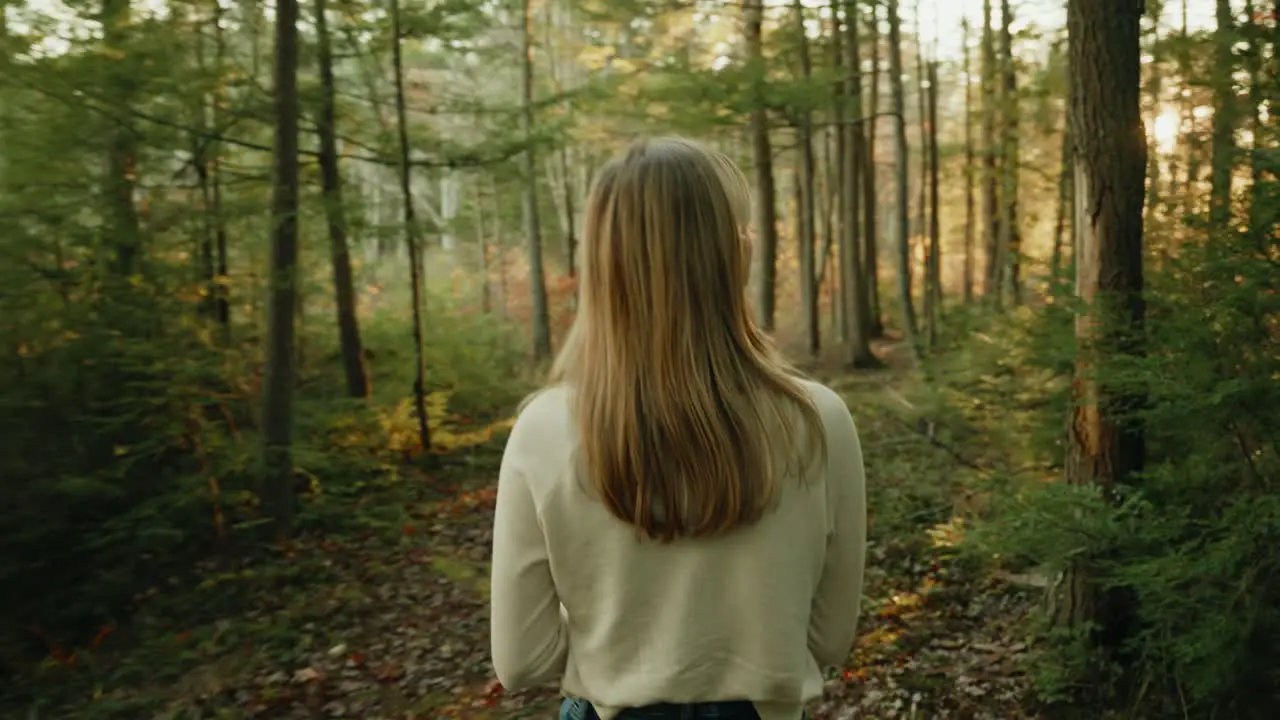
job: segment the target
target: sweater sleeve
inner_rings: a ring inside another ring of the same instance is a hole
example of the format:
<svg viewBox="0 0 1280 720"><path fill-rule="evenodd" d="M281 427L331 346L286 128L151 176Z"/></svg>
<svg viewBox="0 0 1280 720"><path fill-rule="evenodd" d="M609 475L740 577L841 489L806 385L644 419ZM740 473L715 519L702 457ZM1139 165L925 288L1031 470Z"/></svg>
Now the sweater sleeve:
<svg viewBox="0 0 1280 720"><path fill-rule="evenodd" d="M508 441L500 468L494 525L491 577L491 649L493 666L500 682L509 689L519 689L559 680L564 673L568 647L567 634L550 568L545 537L527 477L529 472L536 472L536 466L521 448L524 442L521 422L517 421Z"/></svg>
<svg viewBox="0 0 1280 720"><path fill-rule="evenodd" d="M867 545L867 519L864 465L859 438L851 416L842 400L837 407L823 412L828 446L827 474L828 496L832 504L831 525L822 575L812 602L807 646L820 666L843 665L854 642L862 595Z"/></svg>

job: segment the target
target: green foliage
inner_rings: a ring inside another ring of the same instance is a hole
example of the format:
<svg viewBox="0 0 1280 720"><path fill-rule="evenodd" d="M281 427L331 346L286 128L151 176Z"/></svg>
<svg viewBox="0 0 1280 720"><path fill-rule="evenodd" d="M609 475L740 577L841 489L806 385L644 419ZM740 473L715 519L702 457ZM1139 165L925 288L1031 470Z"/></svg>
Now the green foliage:
<svg viewBox="0 0 1280 720"><path fill-rule="evenodd" d="M1280 643L1280 554L1280 465L1276 458L1280 431L1280 353L1276 331L1279 314L1273 261L1256 252L1246 233L1181 246L1177 257L1167 258L1148 273L1148 316L1143 357L1104 355L1093 372L1106 387L1145 395L1145 404L1123 421L1143 424L1149 456L1142 475L1107 491L1061 484L1061 438L1069 399L1063 379L1071 370L1071 313L1060 303L1005 328L990 325L959 344L959 353L946 358L940 371L950 407L964 420L975 421L982 407L999 408L1012 423L1028 422L1023 440L1006 439L1041 461L997 475L989 517L968 538L968 550L997 558L1007 567L1037 571L1055 586L1070 561L1086 558L1100 586L1123 589L1136 597L1137 625L1122 652L1134 661L1129 677L1148 689L1140 701L1152 718L1184 701L1194 717L1215 711L1242 718L1270 716L1268 700L1280 687L1269 652ZM1077 697L1085 673L1115 677L1103 657L1081 655L1081 637L1050 632L1037 676L1045 699ZM1054 590L1045 617L1052 615Z"/></svg>

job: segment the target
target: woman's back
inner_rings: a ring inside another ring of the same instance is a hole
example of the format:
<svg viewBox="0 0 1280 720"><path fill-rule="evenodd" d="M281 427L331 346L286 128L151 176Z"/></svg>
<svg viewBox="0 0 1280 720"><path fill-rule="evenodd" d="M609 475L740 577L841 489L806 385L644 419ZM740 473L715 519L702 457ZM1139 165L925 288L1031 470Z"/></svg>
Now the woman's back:
<svg viewBox="0 0 1280 720"><path fill-rule="evenodd" d="M865 554L865 499L861 452L850 414L839 397L821 385L799 379L754 324L744 298L750 260L745 179L727 158L682 139L639 141L600 170L585 212L580 305L547 387L525 404L508 442L500 473L493 560L492 637L495 669L508 688L559 679L568 695L589 701L604 720L625 709L643 709L647 717L662 717L671 704L751 700L764 720L796 720L804 702L822 694L820 665L841 663L850 648L858 611Z"/></svg>
<svg viewBox="0 0 1280 720"><path fill-rule="evenodd" d="M576 463L578 433L567 388L545 390L524 408L504 458L495 536L493 659L504 685L519 687L560 679L568 695L589 698L603 718L619 709L653 704L750 699L764 720L797 718L803 702L822 694L821 665L841 664L852 640L861 592L860 554L865 541L862 461L856 433L843 402L833 392L815 383L804 383L821 413L829 447L829 462L806 482L783 482L776 509L754 524L717 537L681 539L668 543L638 541L633 527L613 516L588 491ZM823 584L827 565L859 567ZM549 568L552 588L533 569L544 562ZM851 522L840 527L837 511L842 503Z"/></svg>

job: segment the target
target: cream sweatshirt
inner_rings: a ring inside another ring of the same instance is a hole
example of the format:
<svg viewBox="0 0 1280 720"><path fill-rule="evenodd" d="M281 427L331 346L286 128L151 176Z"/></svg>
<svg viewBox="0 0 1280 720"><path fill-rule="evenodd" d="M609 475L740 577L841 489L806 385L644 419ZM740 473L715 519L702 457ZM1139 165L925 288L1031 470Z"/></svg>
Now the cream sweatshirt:
<svg viewBox="0 0 1280 720"><path fill-rule="evenodd" d="M494 529L491 589L491 651L497 678L510 690L558 681L564 694L591 700L603 720L611 720L621 709L651 704L752 700L762 720L798 720L805 703L822 695L822 667L843 664L852 646L859 612L866 552L866 508L863 460L855 425L844 402L826 386L804 380L821 414L827 439L828 462L805 484L793 478L783 484L779 506L756 524L713 539L682 539L670 544L638 539L631 526L615 517L584 491L575 474L576 432L567 389L551 388L529 401L514 425L501 462Z"/></svg>

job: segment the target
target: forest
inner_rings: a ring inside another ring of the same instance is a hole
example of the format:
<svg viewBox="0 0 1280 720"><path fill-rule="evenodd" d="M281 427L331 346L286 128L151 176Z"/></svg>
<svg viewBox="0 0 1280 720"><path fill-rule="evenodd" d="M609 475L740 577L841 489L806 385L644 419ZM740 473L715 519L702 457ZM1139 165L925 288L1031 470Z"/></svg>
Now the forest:
<svg viewBox="0 0 1280 720"><path fill-rule="evenodd" d="M797 365L847 398L866 452L871 529L866 600L855 649L808 712L811 720L971 718L1272 718L1280 693L1280 4L1263 0L418 0L0 0L0 717L36 720L318 718L491 720L553 716L557 689L510 693L494 679L488 658L488 561L498 460L519 400L538 385L574 314L580 215L594 170L637 135L685 135L729 154L753 180L755 249L749 294L758 319Z"/></svg>

